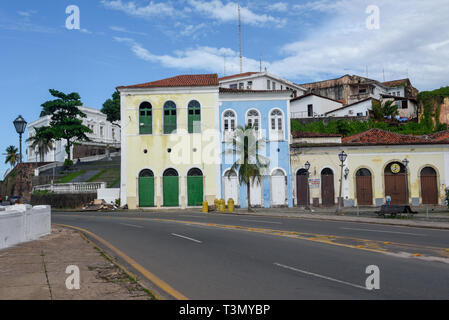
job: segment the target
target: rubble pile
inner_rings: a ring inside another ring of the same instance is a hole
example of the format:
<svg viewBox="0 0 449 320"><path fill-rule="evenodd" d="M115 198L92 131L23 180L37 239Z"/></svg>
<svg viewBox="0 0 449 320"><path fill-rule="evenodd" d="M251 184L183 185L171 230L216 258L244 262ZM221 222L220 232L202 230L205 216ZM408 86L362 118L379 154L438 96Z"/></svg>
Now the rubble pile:
<svg viewBox="0 0 449 320"><path fill-rule="evenodd" d="M84 207L83 206L83 211L111 211L119 209L119 208L116 204L110 203L106 203L105 200L101 199L96 199L91 202Z"/></svg>

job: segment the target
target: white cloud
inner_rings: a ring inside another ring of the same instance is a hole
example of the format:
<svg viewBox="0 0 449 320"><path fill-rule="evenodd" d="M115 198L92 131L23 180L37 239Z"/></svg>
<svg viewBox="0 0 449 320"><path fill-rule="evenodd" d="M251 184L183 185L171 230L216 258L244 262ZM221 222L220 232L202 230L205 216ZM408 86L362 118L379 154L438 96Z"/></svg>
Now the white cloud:
<svg viewBox="0 0 449 320"><path fill-rule="evenodd" d="M222 22L238 21L238 4L234 2L228 2L225 4L220 0L204 1L206 0L189 0L188 2L194 10L207 16L207 17L215 19ZM278 18L265 14L258 14L246 7L241 7L241 13L242 23L257 26L263 25L268 23L276 25L280 27L285 26L286 20Z"/></svg>
<svg viewBox="0 0 449 320"><path fill-rule="evenodd" d="M130 34L140 35L144 36L148 34L141 32L131 31L123 27L115 26L110 26L109 29L113 31L125 33Z"/></svg>
<svg viewBox="0 0 449 320"><path fill-rule="evenodd" d="M326 12L332 13L332 18L319 20L304 38L287 43L279 49L278 58L264 64L271 73L299 82L317 81L350 73L364 76L367 66L370 78L382 80L384 69L387 80L409 77L417 88L425 90L448 85L449 59L449 8L446 4L447 0L422 1L418 0L399 0L392 2L388 0L377 0L377 4L380 8L380 30L369 30L365 24L367 16L365 9L369 2L363 3L358 0L342 0L336 1L320 0L303 6L303 11ZM223 69L223 58L226 54L228 72L239 72L239 62L238 53L230 49L205 47L189 48L165 55L155 55L131 39L125 41L139 58L168 67L182 70L189 69L221 73ZM256 59L244 58L244 71L259 71L259 63ZM223 10L221 20L232 19L232 13Z"/></svg>
<svg viewBox="0 0 449 320"><path fill-rule="evenodd" d="M220 73L223 71L224 63L224 57L226 57L226 68L227 72L234 73L239 72L239 54L232 49L226 48L199 47L183 50L174 51L171 55L155 55L142 46L141 44L130 38L125 38L115 37L114 39L119 42L124 43L129 46L132 52L138 57L143 60L155 63L159 63L165 67L174 68L181 70L185 70L194 69L203 71ZM252 69L254 68L258 68L259 62L252 59L245 59L245 66Z"/></svg>
<svg viewBox="0 0 449 320"><path fill-rule="evenodd" d="M190 25L184 26L180 33L181 35L186 36L192 36L195 40L198 36L198 33L199 31L205 29L207 25L204 23L199 23L201 24L194 25Z"/></svg>
<svg viewBox="0 0 449 320"><path fill-rule="evenodd" d="M268 6L268 10L272 11L285 12L288 10L288 3L284 2L279 2Z"/></svg>
<svg viewBox="0 0 449 320"><path fill-rule="evenodd" d="M167 3L150 1L147 6L140 6L133 1L125 2L121 0L101 0L102 4L107 8L124 12L130 15L139 17L144 18L156 16L170 16L174 14L175 10L172 5Z"/></svg>

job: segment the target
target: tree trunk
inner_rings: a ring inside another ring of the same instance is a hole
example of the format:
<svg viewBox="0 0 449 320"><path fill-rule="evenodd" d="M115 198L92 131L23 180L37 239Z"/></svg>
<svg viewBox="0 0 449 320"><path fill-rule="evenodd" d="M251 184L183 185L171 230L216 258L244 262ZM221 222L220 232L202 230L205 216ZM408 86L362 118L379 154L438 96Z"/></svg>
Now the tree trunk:
<svg viewBox="0 0 449 320"><path fill-rule="evenodd" d="M250 181L248 181L247 186L247 204L248 212L252 211L251 210L250 192Z"/></svg>
<svg viewBox="0 0 449 320"><path fill-rule="evenodd" d="M67 160L70 160L71 158L71 153L70 149L71 145L70 143L70 139L66 139L67 141L67 145L65 149L68 157Z"/></svg>

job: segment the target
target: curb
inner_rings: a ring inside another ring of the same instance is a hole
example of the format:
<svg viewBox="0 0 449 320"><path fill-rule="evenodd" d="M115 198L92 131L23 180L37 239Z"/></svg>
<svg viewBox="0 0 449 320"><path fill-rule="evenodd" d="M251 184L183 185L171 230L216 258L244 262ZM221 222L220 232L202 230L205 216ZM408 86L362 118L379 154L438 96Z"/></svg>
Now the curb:
<svg viewBox="0 0 449 320"><path fill-rule="evenodd" d="M408 227L423 228L434 229L449 230L449 223L443 222L438 222L404 221L391 220L391 221L380 220L373 218L362 217L342 216L339 217L315 214L308 214L286 215L261 214L255 213L245 213L235 212L233 213L227 213L230 215L255 216L263 217L284 218L308 219L311 220L322 220L342 222L353 222L375 224L384 225L399 226Z"/></svg>
<svg viewBox="0 0 449 320"><path fill-rule="evenodd" d="M80 233L86 240L90 242L109 260L139 284L147 294L153 295L156 300L164 300L161 296L155 293L140 281L139 281L137 276L132 273L125 267L117 262L112 258L103 250L98 247L88 236L89 236L97 240L110 249L139 272L156 287L161 291L177 300L188 300L188 298L147 270L125 254L106 241L90 231L77 227L61 224L54 224L58 226L74 230Z"/></svg>

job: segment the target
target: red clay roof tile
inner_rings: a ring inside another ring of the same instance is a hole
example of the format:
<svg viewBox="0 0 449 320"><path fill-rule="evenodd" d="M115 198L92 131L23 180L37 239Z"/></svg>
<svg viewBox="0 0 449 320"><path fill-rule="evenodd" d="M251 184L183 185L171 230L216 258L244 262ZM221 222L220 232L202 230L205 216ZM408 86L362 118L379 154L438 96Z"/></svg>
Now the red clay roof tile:
<svg viewBox="0 0 449 320"><path fill-rule="evenodd" d="M198 75L180 75L173 77L155 81L146 83L127 86L122 86L116 88L118 89L146 88L152 88L175 87L191 87L214 86L218 86L218 74L200 74Z"/></svg>

